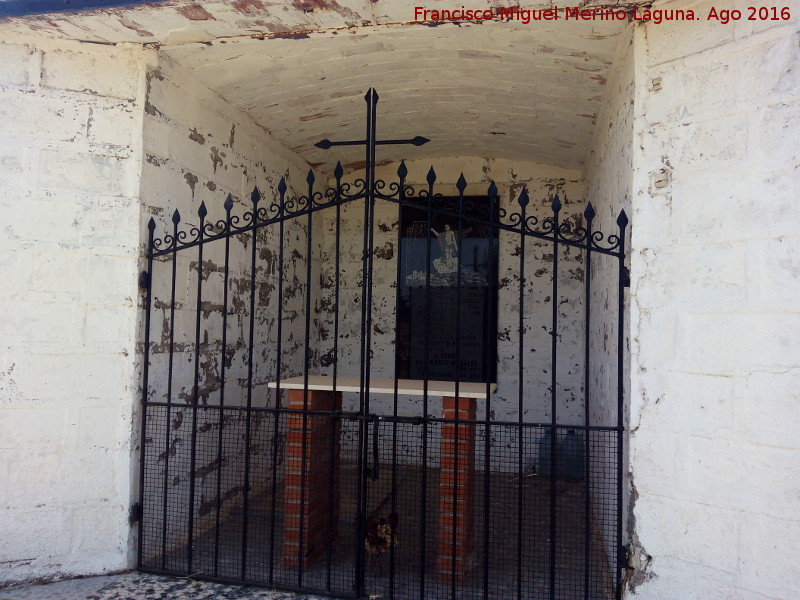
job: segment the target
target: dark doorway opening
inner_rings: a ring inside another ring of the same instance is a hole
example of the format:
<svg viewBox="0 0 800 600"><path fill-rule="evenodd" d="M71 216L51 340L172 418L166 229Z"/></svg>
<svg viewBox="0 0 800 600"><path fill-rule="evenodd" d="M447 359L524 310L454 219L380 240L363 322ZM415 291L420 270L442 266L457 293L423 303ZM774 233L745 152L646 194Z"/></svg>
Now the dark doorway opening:
<svg viewBox="0 0 800 600"><path fill-rule="evenodd" d="M437 197L433 201L434 214L423 208L406 206L401 209L399 244L399 304L397 314L398 346L400 377L414 379L460 380L466 382L493 382L497 380L497 286L498 234L479 218L489 214L489 198L485 196L465 196L459 213L459 197Z"/></svg>

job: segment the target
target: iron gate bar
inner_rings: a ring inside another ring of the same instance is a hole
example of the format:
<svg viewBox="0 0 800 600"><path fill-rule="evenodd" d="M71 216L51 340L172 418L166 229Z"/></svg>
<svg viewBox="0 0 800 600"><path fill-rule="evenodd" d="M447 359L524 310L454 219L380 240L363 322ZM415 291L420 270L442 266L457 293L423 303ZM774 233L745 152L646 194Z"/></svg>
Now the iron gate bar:
<svg viewBox="0 0 800 600"><path fill-rule="evenodd" d="M366 380L365 359L369 352L366 344L367 324L366 309L366 292L368 287L367 256L369 252L367 226L372 204L371 147L374 143L373 122L372 118L374 106L372 88L365 95L368 107L366 127L365 160L365 169L366 195L364 200L362 273L361 304L361 341L359 371L360 382L359 401L359 413L366 413L368 399L366 395L368 384ZM361 540L365 538L366 524L366 460L367 444L365 424L359 421L358 430L359 455L356 514L357 522L355 544L355 573L354 590L358 596L364 596L364 581L365 577L364 552L361 547Z"/></svg>
<svg viewBox="0 0 800 600"><path fill-rule="evenodd" d="M335 243L335 258L334 265L335 281L334 304L334 336L333 359L333 371L334 383L332 393L335 399L337 395L338 357L338 343L339 329L340 255L341 205L337 203L336 208ZM326 590L331 591L331 576L333 549L333 533L334 497L333 489L334 483L334 471L332 467L329 471L328 506L328 547L326 553ZM341 190L341 180L344 170L338 161L333 173L336 179L336 198L340 198ZM331 438L329 451L332 458L335 450L335 434L337 425L340 421L335 418L331 418Z"/></svg>
<svg viewBox="0 0 800 600"><path fill-rule="evenodd" d="M522 530L523 508L523 438L524 398L523 394L524 370L524 311L525 289L526 280L525 275L525 236L520 236L519 263L519 295L518 326L519 330L518 361L518 419L520 425L518 429L519 441L517 445L518 453L517 516L517 594L518 600L522 600L522 547L523 543ZM523 224L527 219L526 211L529 200L527 189L523 188L518 200L521 210L521 217Z"/></svg>
<svg viewBox="0 0 800 600"><path fill-rule="evenodd" d="M409 416L372 415L349 411L309 410L308 414L316 416L323 416L370 423L377 418L388 423L422 425L424 421L443 424L452 423L453 419L431 416L426 419L419 416L415 417ZM558 424L558 429L572 429L582 431L606 431L617 432L621 428L614 426L591 425L587 427L581 423ZM251 413L286 414L303 414L303 409L280 408L252 406ZM519 425L519 420L493 420L492 425L500 427L515 427ZM552 423L531 421L523 423L526 427L533 428L548 429L552 427ZM485 423L485 419L473 419L459 418L459 425L479 425ZM240 408L232 406L204 405L202 409L213 410L226 409L237 410ZM169 406L167 402L150 401L147 406L154 407L165 407Z"/></svg>
<svg viewBox="0 0 800 600"><path fill-rule="evenodd" d="M485 358L487 378L486 385L486 395L484 441L484 531L483 589L484 600L488 600L489 592L489 563L490 499L489 489L490 485L490 472L488 467L491 463L491 407L490 384L488 374L490 370L490 355L486 353ZM493 271L494 259L493 255L494 245L494 233L493 226L495 219L496 210L499 205L499 197L497 188L493 180L488 190L489 200L489 257L488 261L490 275L488 279L490 283L496 280L496 275ZM492 306L490 302L488 321L492 323Z"/></svg>
<svg viewBox="0 0 800 600"><path fill-rule="evenodd" d="M459 426L458 422L460 415L459 399L461 371L461 327L462 309L461 304L462 294L461 290L462 276L463 220L459 217L458 222L458 238L456 300L456 354L454 374L455 384L454 400L456 404L455 409L456 424L454 426L454 448L459 448ZM452 514L453 518L451 540L451 600L456 600L456 547L459 515L457 509L457 495L455 491L459 489L459 454L456 450L454 456ZM459 215L464 213L464 191L467 184L462 172L456 184L459 194Z"/></svg>
<svg viewBox="0 0 800 600"><path fill-rule="evenodd" d="M368 392L370 383L371 369L371 360L372 310L373 244L375 199L373 193L375 186L375 171L377 112L378 93L372 88L367 135L368 143L365 147L367 153L366 160L366 177L368 188L368 195L365 201L365 209L369 213L364 222L367 243L364 249L365 256L367 263L367 277L364 282L366 294L362 293L362 299L367 298L362 302L365 313L364 329L362 329L365 352L364 360L361 365L364 388L364 402L363 409L365 413L370 414L370 400ZM363 518L362 525L366 534L367 502L367 479L368 473L365 468L361 473ZM356 542L359 546L358 550L361 558L361 567L365 570L365 550L362 546L361 541L364 537L358 537ZM361 425L364 432L364 458L366 462L369 431L368 433L365 425ZM364 594L364 583L365 577L361 577L357 583L360 595ZM377 435L377 426L373 430L373 437Z"/></svg>
<svg viewBox="0 0 800 600"><path fill-rule="evenodd" d="M624 335L624 291L627 281L627 270L624 264L626 228L628 224L628 217L623 209L616 220L619 227L618 294L618 325L617 348L617 532L616 541L618 552L616 568L615 588L616 600L620 600L622 596L621 581L621 573L625 565L625 550L622 544L622 535L623 519L622 515L623 501L622 495L623 485L623 458L624 398L624 371L623 367Z"/></svg>
<svg viewBox="0 0 800 600"><path fill-rule="evenodd" d="M269 583L273 585L274 579L275 547L275 521L277 497L275 491L277 484L277 463L279 438L278 434L280 413L276 411L281 408L280 390L277 386L275 394L275 415L273 431L272 478L272 486L270 520ZM285 223L282 219L279 224L279 231L278 244L279 248L278 269L278 294L277 325L276 383L280 386L281 375L283 305L284 253L284 233ZM287 188L285 181L282 177L278 186L280 206L285 206L285 195Z"/></svg>
<svg viewBox="0 0 800 600"><path fill-rule="evenodd" d="M192 399L192 406L197 407L199 403L198 393L199 389L200 338L201 320L203 267L203 241L205 218L208 212L203 201L198 209L198 215L200 219L197 274L197 291L195 325L195 341L194 346L195 352ZM192 411L192 420L189 479L189 507L187 557L188 570L193 572L194 506L195 476L196 464L197 408Z"/></svg>
<svg viewBox="0 0 800 600"><path fill-rule="evenodd" d="M225 238L223 282L223 315L222 330L220 372L220 407L225 407L225 388L227 341L227 328L229 293L228 294L229 276L230 236ZM213 573L215 577L219 575L219 551L222 498L221 480L222 476L222 458L224 411L220 409L218 419L217 460L218 467L217 472L215 512L214 550L213 559ZM225 231L229 231L231 219L231 212L233 205L233 198L229 193L224 204L225 214Z"/></svg>
<svg viewBox="0 0 800 600"><path fill-rule="evenodd" d="M591 257L592 249L590 243L586 248L585 258L584 281L585 285L584 296L585 300L584 325L584 424L587 428L584 437L584 473L585 489L584 508L585 514L584 535L587 542L584 549L584 600L589 600L590 566L590 545L587 541L591 539L591 463L589 426L590 422L590 406L591 378L590 374L591 358L590 338L591 312ZM587 238L592 239L592 227L595 211L590 201L584 212L586 223Z"/></svg>
<svg viewBox="0 0 800 600"><path fill-rule="evenodd" d="M153 265L152 251L155 227L155 222L151 217L147 226L148 231L146 275L142 280L146 282L145 297L145 323L142 372L143 382L141 399L142 415L140 449L139 496L139 504L140 510L138 519L140 527L137 548L137 564L141 565L143 561L143 547L141 541L141 525L144 513L146 440L147 430L147 407L149 392L147 385L149 378L150 356L150 335L153 280L152 281Z"/></svg>
<svg viewBox="0 0 800 600"><path fill-rule="evenodd" d="M170 307L170 341L168 375L167 406L166 415L166 428L164 458L164 478L162 540L162 569L166 568L167 544L167 532L168 490L169 463L172 390L174 359L174 336L176 279L178 232L178 224L180 220L180 215L177 208L173 214L172 265L171 294Z"/></svg>
<svg viewBox="0 0 800 600"><path fill-rule="evenodd" d="M397 462L398 422L392 422L392 454L391 513L397 513ZM394 335L394 346L396 350L394 354L394 376L392 417L398 418L399 390L399 358L400 354L397 350L399 346L399 329L396 325ZM390 600L394 599L395 584L396 550L395 546L396 538L396 531L393 527L390 538L389 595ZM402 271L402 255L399 251L399 241L396 265L395 310L398 311L401 304L400 295L400 282ZM398 169L399 184L398 195L402 202L405 194L405 180L407 173L407 169L403 159ZM403 218L403 206L401 202L397 204L398 218L398 240L402 233L404 225Z"/></svg>
<svg viewBox="0 0 800 600"><path fill-rule="evenodd" d="M311 293L312 247L311 241L313 229L312 217L314 212L309 211L307 215L306 248L306 277L305 300L304 363L303 369L304 377L302 427L301 457L302 455L300 479L301 483L300 500L300 507L305 506L306 483L307 472L310 468L306 462L307 446L308 416L308 406L309 398L308 381L310 362L310 343ZM305 510L300 510L300 531L298 549L298 587L303 587L304 563L305 554L304 550ZM308 197L312 203L314 195L313 188L315 177L310 169L307 176L308 192Z"/></svg>
<svg viewBox="0 0 800 600"><path fill-rule="evenodd" d="M427 418L429 411L428 401L430 340L430 309L431 245L432 241L430 234L432 222L432 210L433 188L436 178L435 170L431 167L427 175L428 188L427 199L426 256L426 282L425 321L424 367L423 400L423 417ZM422 480L420 514L420 539L424 541L419 546L420 556L420 570L419 574L420 600L424 600L425 596L426 564L426 545L427 505L427 472L428 442L428 422L422 422Z"/></svg>
<svg viewBox="0 0 800 600"><path fill-rule="evenodd" d="M257 253L257 230L253 228L251 240L251 262L249 316L247 386L245 421L245 457L244 474L242 531L241 551L242 555L241 564L241 577L242 581L247 581L246 563L248 538L250 487L250 462L252 402L254 342L255 322L255 292ZM258 206L261 196L257 188L253 189L251 196L253 222L257 221L258 211Z"/></svg>
<svg viewBox="0 0 800 600"><path fill-rule="evenodd" d="M551 362L551 438L550 443L551 449L550 508L550 599L555 600L556 550L556 536L557 532L556 519L556 476L558 470L556 446L557 440L557 407L556 390L557 386L558 314L559 297L558 292L558 250L559 214L561 207L561 203L557 195L553 197L552 205L553 215L551 223L554 231L552 287Z"/></svg>

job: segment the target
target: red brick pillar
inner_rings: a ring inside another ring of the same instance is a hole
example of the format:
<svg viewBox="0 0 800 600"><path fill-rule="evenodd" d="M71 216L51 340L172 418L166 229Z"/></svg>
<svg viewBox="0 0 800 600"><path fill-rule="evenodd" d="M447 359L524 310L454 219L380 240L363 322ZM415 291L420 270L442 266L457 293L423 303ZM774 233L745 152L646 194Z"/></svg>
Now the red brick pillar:
<svg viewBox="0 0 800 600"><path fill-rule="evenodd" d="M341 422L328 415L307 415L304 429L304 416L300 413L289 413L287 420L287 437L285 450L283 565L298 568L301 539L303 546L303 564L304 568L320 556L337 537L339 514L339 462ZM307 406L308 411L341 411L341 394L328 391L309 390ZM301 390L289 390L289 409L303 409L305 392ZM329 503L330 495L331 473L333 483L332 510ZM302 487L304 483L304 500L301 504ZM305 435L305 446L303 454L303 439Z"/></svg>
<svg viewBox="0 0 800 600"><path fill-rule="evenodd" d="M474 526L475 442L475 424L458 424L457 420L476 420L476 399L444 397L442 418L453 421L442 424L440 454L439 510L437 577L440 581L450 581L455 556L455 574L459 579L468 571L472 544L472 537ZM452 538L455 528L455 546Z"/></svg>

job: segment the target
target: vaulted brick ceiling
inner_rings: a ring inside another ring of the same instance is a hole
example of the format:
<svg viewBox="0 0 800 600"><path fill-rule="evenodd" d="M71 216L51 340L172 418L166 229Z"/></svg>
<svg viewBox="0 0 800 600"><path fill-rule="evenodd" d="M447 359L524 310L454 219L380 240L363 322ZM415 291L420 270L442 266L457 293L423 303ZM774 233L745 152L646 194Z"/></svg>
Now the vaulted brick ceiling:
<svg viewBox="0 0 800 600"><path fill-rule="evenodd" d="M394 0L202 0L198 2L168 2L138 7L9 19L0 28L32 30L37 34L96 42L135 42L157 47L311 163L329 163L330 155L312 145L322 138L347 139L364 137L365 90L374 86L380 94L378 136L396 138L424 135L433 141L422 148L380 148L380 158L471 155L522 159L580 168L585 158L596 115L603 102L606 79L626 21L573 21L552 21L524 23L516 20L432 25L415 22L414 5L440 9L461 7L461 2ZM512 4L490 0L463 2L470 9L495 9ZM361 155L356 149L336 153L346 161L357 161ZM522 8L545 9L550 3L523 4Z"/></svg>

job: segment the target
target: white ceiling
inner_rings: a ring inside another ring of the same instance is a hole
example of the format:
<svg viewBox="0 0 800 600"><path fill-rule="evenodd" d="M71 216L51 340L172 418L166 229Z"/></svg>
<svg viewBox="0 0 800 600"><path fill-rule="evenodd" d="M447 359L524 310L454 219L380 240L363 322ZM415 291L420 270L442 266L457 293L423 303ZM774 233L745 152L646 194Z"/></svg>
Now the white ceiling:
<svg viewBox="0 0 800 600"><path fill-rule="evenodd" d="M413 151L413 156L478 156L522 159L569 167L581 167L590 144L594 121L603 101L606 79L626 21L563 21L524 23L518 21L427 25L414 21L414 5L430 8L458 8L462 2L395 0L202 0L198 2L170 2L125 9L107 9L78 13L6 19L0 28L33 31L39 35L103 42L135 42L157 47L311 163L329 163L331 155L312 146L321 139L363 139L365 124L365 92L372 86L380 93L378 137L402 138L423 135L432 142ZM408 148L379 147L379 160L412 156ZM336 156L353 163L363 159L363 151L337 149ZM497 8L496 0L472 0L467 8Z"/></svg>

